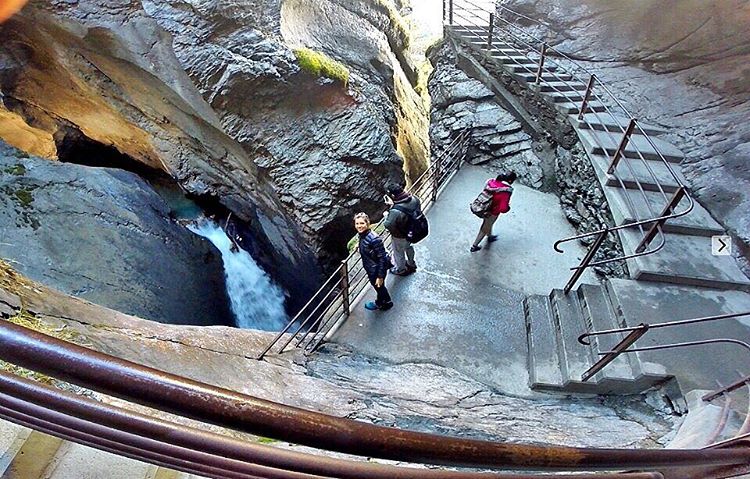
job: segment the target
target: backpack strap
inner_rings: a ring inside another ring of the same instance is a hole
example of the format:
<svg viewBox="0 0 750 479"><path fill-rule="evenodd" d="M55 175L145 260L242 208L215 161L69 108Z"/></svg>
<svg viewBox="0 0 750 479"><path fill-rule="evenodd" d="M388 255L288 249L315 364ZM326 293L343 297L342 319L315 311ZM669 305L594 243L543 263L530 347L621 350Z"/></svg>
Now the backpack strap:
<svg viewBox="0 0 750 479"><path fill-rule="evenodd" d="M405 208L401 205L395 205L391 208L397 210L407 215L408 216L412 216L414 212L418 211L416 210L410 210Z"/></svg>

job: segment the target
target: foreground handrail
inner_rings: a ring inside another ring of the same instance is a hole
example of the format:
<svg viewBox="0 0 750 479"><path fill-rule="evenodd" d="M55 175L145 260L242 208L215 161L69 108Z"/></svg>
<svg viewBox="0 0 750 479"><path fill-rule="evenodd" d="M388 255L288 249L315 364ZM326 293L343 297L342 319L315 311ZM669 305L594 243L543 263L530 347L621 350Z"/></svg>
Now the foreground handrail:
<svg viewBox="0 0 750 479"><path fill-rule="evenodd" d="M317 478L321 476L348 479L386 479L401 478L424 479L508 479L537 478L541 476L494 473L480 473L403 467L303 453L246 441L160 419L69 393L0 371L0 417L95 447L104 446L111 452L152 461L159 459L166 466L192 472L193 467L186 469L186 460L216 470L197 468L197 472L221 478L230 477L234 474L255 474L264 478ZM603 474L583 474L564 477L589 478L655 479L663 476L659 473Z"/></svg>
<svg viewBox="0 0 750 479"><path fill-rule="evenodd" d="M71 344L8 322L0 321L0 358L14 364L129 401L201 421L241 431L327 450L385 459L453 466L526 469L591 470L633 468L653 468L697 465L746 463L750 457L749 450L645 450L580 448L499 443L395 429L327 415L281 404L199 382Z"/></svg>

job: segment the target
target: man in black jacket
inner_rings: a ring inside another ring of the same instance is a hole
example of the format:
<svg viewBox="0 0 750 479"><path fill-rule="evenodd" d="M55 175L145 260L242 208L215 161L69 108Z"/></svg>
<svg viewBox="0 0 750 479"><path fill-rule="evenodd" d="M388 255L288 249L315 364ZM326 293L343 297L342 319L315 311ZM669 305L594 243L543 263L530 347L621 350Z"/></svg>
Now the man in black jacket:
<svg viewBox="0 0 750 479"><path fill-rule="evenodd" d="M418 198L404 191L403 187L397 184L393 184L388 187L388 197L393 203L388 211L383 225L392 234L393 259L395 266L389 271L396 275L405 276L415 272L417 268L414 258L415 254L412 244L406 239L409 229L409 216L415 212L421 210L421 204Z"/></svg>

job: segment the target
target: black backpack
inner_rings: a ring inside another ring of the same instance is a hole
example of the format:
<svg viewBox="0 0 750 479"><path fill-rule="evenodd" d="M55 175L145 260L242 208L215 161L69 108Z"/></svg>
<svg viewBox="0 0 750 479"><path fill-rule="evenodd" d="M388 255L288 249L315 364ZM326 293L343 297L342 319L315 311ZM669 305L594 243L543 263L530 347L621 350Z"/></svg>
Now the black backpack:
<svg viewBox="0 0 750 479"><path fill-rule="evenodd" d="M429 228L427 219L421 210L422 209L411 210L401 207L401 205L394 205L393 208L405 214L408 220L408 223L406 235L406 239L411 243L417 243L426 237L429 232Z"/></svg>

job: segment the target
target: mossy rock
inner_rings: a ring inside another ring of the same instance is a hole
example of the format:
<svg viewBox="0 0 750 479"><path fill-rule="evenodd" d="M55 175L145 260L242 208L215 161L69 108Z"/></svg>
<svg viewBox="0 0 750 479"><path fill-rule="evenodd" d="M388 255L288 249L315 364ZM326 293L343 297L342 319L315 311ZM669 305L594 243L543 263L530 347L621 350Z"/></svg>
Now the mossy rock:
<svg viewBox="0 0 750 479"><path fill-rule="evenodd" d="M350 73L347 67L343 64L329 57L321 52L306 48L302 48L293 50L301 69L317 77L325 77L339 82L346 87L348 84Z"/></svg>
<svg viewBox="0 0 750 479"><path fill-rule="evenodd" d="M10 166L5 168L4 171L6 173L18 176L22 176L26 173L26 169L24 165L22 164L15 164L17 165Z"/></svg>

